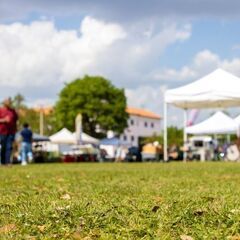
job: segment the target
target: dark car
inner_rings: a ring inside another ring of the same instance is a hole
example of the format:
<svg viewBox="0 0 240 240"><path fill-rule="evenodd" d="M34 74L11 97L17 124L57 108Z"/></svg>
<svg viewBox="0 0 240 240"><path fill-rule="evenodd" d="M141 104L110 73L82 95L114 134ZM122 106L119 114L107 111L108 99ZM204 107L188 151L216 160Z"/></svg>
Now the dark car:
<svg viewBox="0 0 240 240"><path fill-rule="evenodd" d="M126 154L125 161L130 162L141 162L142 160L141 152L140 151L138 147L131 147L128 149L128 153Z"/></svg>

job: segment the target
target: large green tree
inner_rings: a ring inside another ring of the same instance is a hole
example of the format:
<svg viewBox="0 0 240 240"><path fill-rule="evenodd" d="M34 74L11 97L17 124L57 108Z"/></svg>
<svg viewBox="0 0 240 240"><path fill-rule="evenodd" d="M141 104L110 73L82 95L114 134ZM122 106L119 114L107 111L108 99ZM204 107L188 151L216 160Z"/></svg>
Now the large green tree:
<svg viewBox="0 0 240 240"><path fill-rule="evenodd" d="M60 128L65 126L71 130L74 130L75 117L81 112L83 119L83 131L94 136L99 136L99 131L96 132L96 128L100 129L102 134L106 133L107 130L112 130L117 133L121 133L127 125L128 114L126 112L126 98L123 89L119 89L112 85L110 81L99 76L86 76L81 79L77 79L74 81L65 85L59 95L59 99L56 104L55 109L55 114L58 126Z"/></svg>

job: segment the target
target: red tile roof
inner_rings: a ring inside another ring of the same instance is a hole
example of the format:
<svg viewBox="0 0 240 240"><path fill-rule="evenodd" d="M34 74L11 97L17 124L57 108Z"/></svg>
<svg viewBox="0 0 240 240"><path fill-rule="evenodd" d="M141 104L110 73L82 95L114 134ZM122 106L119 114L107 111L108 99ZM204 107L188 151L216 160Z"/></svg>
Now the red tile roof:
<svg viewBox="0 0 240 240"><path fill-rule="evenodd" d="M127 106L126 111L127 113L131 115L133 115L149 118L155 119L159 119L160 121L161 117L160 116L154 113L147 110L143 109L128 107Z"/></svg>

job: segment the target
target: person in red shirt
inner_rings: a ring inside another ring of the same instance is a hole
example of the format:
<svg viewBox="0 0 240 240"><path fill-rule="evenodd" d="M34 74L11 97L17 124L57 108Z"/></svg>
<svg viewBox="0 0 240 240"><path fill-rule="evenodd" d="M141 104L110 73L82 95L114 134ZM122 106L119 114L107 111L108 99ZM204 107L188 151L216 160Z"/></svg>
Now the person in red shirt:
<svg viewBox="0 0 240 240"><path fill-rule="evenodd" d="M0 135L1 155L1 164L4 165L9 165L10 163L12 148L15 136L17 129L17 124L18 116L15 110L11 107L12 103L11 98L8 98L3 101L3 107L0 108Z"/></svg>

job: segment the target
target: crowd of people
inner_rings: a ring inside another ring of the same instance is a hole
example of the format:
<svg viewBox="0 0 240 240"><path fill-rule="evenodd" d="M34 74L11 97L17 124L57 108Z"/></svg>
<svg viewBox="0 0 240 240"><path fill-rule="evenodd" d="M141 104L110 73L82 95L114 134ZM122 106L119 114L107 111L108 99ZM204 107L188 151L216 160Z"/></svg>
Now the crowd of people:
<svg viewBox="0 0 240 240"><path fill-rule="evenodd" d="M11 98L6 98L3 102L0 108L0 149L1 153L0 155L1 161L1 165L6 166L10 166L12 162L13 152L13 146L15 139L17 131L17 124L19 117L17 111L14 109ZM28 160L32 160L32 152L31 148L32 138L33 135L27 123L25 123L20 133L17 146L18 146L18 158L22 165L26 165Z"/></svg>

